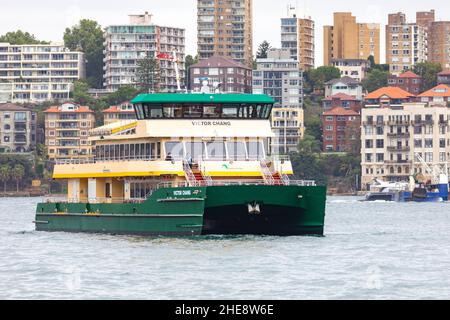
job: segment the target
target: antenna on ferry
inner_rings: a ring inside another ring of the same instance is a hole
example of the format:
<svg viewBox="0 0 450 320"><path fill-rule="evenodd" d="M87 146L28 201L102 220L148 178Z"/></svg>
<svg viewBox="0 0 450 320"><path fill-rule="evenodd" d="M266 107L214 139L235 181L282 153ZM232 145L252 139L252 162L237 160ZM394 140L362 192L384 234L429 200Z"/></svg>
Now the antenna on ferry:
<svg viewBox="0 0 450 320"><path fill-rule="evenodd" d="M176 79L177 85L177 91L179 92L183 91L181 89L181 85L180 78L179 69L178 65L179 61L178 59L176 50L174 50L173 53L173 62L175 66Z"/></svg>

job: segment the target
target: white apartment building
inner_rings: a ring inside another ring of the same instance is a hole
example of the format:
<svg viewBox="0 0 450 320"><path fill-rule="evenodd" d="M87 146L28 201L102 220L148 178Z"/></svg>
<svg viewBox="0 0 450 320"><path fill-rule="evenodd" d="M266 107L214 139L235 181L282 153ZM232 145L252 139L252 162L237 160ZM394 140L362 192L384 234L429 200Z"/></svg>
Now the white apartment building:
<svg viewBox="0 0 450 320"><path fill-rule="evenodd" d="M418 159L417 154L420 154L429 166L441 165L449 162L450 142L450 132L449 128L450 118L450 109L444 105L436 105L430 106L425 103L405 103L401 105L386 107L367 107L362 109L362 130L361 135L362 149L362 189L367 190L370 183L375 178L387 181L409 181L409 177L415 174L422 174L427 179L431 179Z"/></svg>
<svg viewBox="0 0 450 320"><path fill-rule="evenodd" d="M139 60L149 57L155 58L159 61L160 71L160 81L159 88L161 92L174 92L177 88L177 80L173 56L175 51L177 56L180 80L181 84L184 85L185 69L184 65L185 55L185 30L180 28L157 26L151 20L152 15L146 13L142 15L130 15L130 23L122 25L114 25L107 27L105 32L104 69L104 87L109 90L115 91L122 86L137 86L139 81L136 75Z"/></svg>
<svg viewBox="0 0 450 320"><path fill-rule="evenodd" d="M253 94L265 94L270 96L276 101L272 113L272 129L276 137L271 140L271 152L274 154L283 154L298 150L298 143L303 138L304 132L303 91L303 73L298 69L299 62L290 57L290 53L288 49L270 49L267 59L257 59L257 69L253 71Z"/></svg>
<svg viewBox="0 0 450 320"><path fill-rule="evenodd" d="M397 75L411 69L415 64L427 61L428 52L427 49L428 44L426 27L416 23L407 23L405 14L401 13L389 14L389 22L386 28L386 63L389 64L391 73Z"/></svg>
<svg viewBox="0 0 450 320"><path fill-rule="evenodd" d="M85 65L84 54L80 52L72 52L65 48L63 44L52 43L47 45L43 44L25 45L12 45L8 43L0 43L0 102L15 102L19 103L40 102L50 100L67 100L73 88L73 82L85 77Z"/></svg>

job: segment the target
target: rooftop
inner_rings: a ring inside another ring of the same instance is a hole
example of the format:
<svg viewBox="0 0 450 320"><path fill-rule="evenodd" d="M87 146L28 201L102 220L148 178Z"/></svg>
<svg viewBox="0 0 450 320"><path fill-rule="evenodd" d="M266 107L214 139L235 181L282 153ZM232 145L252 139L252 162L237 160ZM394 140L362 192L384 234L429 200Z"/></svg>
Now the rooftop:
<svg viewBox="0 0 450 320"><path fill-rule="evenodd" d="M337 93L337 94L330 96L329 96L322 100L325 101L333 101L331 100L335 99L350 101L356 101L356 98L354 96L348 95L344 93Z"/></svg>
<svg viewBox="0 0 450 320"><path fill-rule="evenodd" d="M195 94L185 94L158 93L154 94L140 94L130 102L134 104L139 103L206 103L230 103L234 104L243 103L266 104L274 104L274 100L269 96L261 94L209 94L205 93Z"/></svg>
<svg viewBox="0 0 450 320"><path fill-rule="evenodd" d="M246 66L240 63L228 58L220 56L214 56L207 59L201 60L197 63L191 66L191 68L206 68L210 67L214 68L221 67L232 67L249 69L251 69Z"/></svg>
<svg viewBox="0 0 450 320"><path fill-rule="evenodd" d="M450 69L446 69L446 70L441 71L443 72L438 73L438 76L450 76Z"/></svg>
<svg viewBox="0 0 450 320"><path fill-rule="evenodd" d="M358 85L359 83L360 82L350 77L346 76L345 77L333 79L325 83L328 85L333 85L339 83L343 83L349 85L351 84Z"/></svg>
<svg viewBox="0 0 450 320"><path fill-rule="evenodd" d="M450 88L449 86L444 84L441 84L431 89L420 94L419 97L450 97Z"/></svg>
<svg viewBox="0 0 450 320"><path fill-rule="evenodd" d="M370 93L365 97L366 100L373 99L378 99L384 96L386 96L390 98L391 99L407 99L411 97L412 97L416 96L400 88L396 87L383 87Z"/></svg>
<svg viewBox="0 0 450 320"><path fill-rule="evenodd" d="M342 107L336 107L332 109L323 113L323 116L359 116L359 113L350 109L345 109Z"/></svg>
<svg viewBox="0 0 450 320"><path fill-rule="evenodd" d="M62 112L67 113L65 112L82 113L95 113L87 106L80 106L72 104L64 104L60 106L52 106L43 112L46 113L58 113Z"/></svg>
<svg viewBox="0 0 450 320"><path fill-rule="evenodd" d="M403 73L398 76L398 78L421 78L420 76L416 74L411 71L407 71Z"/></svg>
<svg viewBox="0 0 450 320"><path fill-rule="evenodd" d="M0 111L31 111L31 110L22 106L16 104L8 103L3 103L5 104L0 104Z"/></svg>

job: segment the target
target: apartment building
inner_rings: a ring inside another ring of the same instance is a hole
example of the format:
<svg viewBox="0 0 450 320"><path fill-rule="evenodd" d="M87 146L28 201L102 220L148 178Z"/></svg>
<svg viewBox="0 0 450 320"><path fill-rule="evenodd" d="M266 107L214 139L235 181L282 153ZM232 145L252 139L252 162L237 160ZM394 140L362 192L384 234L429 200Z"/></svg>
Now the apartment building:
<svg viewBox="0 0 450 320"><path fill-rule="evenodd" d="M130 20L129 24L117 25L108 26L105 31L104 70L104 87L108 90L115 91L123 86L139 86L139 79L137 75L138 65L138 61L149 57L156 59L159 65L160 72L159 77L159 91L164 92L175 92L177 89L177 76L175 63L178 64L180 84L184 86L185 64L184 66L185 54L185 30L180 28L173 27L159 26L152 22L152 15L147 12L141 15L129 15Z"/></svg>
<svg viewBox="0 0 450 320"><path fill-rule="evenodd" d="M386 27L386 63L389 64L390 70L391 73L397 75L413 68L415 64L427 61L427 48L428 42L427 31L427 27L419 23L408 23L406 20L406 14L399 12L388 15L388 24Z"/></svg>
<svg viewBox="0 0 450 320"><path fill-rule="evenodd" d="M386 106L376 105L363 108L362 113L361 151L362 155L362 190L368 190L370 182L375 178L387 181L409 181L410 176L416 174L422 174L427 180L431 178L424 169L417 156L418 153L429 166L440 165L448 162L448 156L450 151L449 134L450 109L441 105L430 105L426 103L406 103L394 106Z"/></svg>
<svg viewBox="0 0 450 320"><path fill-rule="evenodd" d="M359 81L352 78L348 76L344 76L344 77L331 80L325 83L325 97L327 97L342 93L356 98L356 100L363 101L363 89L362 85Z"/></svg>
<svg viewBox="0 0 450 320"><path fill-rule="evenodd" d="M120 104L116 106L111 106L103 111L103 119L104 125L107 125L116 122L126 120L135 120L136 118L136 114L133 106L129 101Z"/></svg>
<svg viewBox="0 0 450 320"><path fill-rule="evenodd" d="M220 85L219 92L238 93L252 93L252 69L229 58L218 56L213 56L213 57L203 60L193 65L189 69L190 85L190 89L196 92L200 92L202 89L204 80L208 82L208 87L212 89L211 92L213 91L214 84Z"/></svg>
<svg viewBox="0 0 450 320"><path fill-rule="evenodd" d="M380 64L380 24L366 23L357 23L356 18L349 12L334 12L334 22L333 26L324 26L324 65L331 65L332 59L358 59L367 60L369 56L373 56L376 64Z"/></svg>
<svg viewBox="0 0 450 320"><path fill-rule="evenodd" d="M290 50L290 57L299 62L299 69L306 71L315 67L315 37L314 35L315 24L310 16L299 17L296 8L290 5L288 7L287 17L281 19L281 48Z"/></svg>
<svg viewBox="0 0 450 320"><path fill-rule="evenodd" d="M357 137L354 131L359 130L360 124L360 114L354 110L348 109L344 109L343 107L337 106L330 110L324 112L321 117L322 119L323 141L323 151L330 152L346 152L350 150L350 145Z"/></svg>
<svg viewBox="0 0 450 320"><path fill-rule="evenodd" d="M388 85L393 87L397 87L402 89L415 95L419 94L421 90L423 81L422 77L416 74L411 71L407 71L399 75L391 74L388 78Z"/></svg>
<svg viewBox="0 0 450 320"><path fill-rule="evenodd" d="M338 93L327 97L322 100L322 105L324 112L329 111L335 108L342 108L346 110L351 110L359 114L361 110L362 104L362 100L357 100L354 96L348 95L344 93Z"/></svg>
<svg viewBox="0 0 450 320"><path fill-rule="evenodd" d="M253 63L252 16L252 0L197 0L197 11L198 15L197 22L197 27L198 55L200 60L207 59L213 56L223 56L234 60L251 68Z"/></svg>
<svg viewBox="0 0 450 320"><path fill-rule="evenodd" d="M0 104L0 153L19 153L31 151L36 147L36 124L37 120L36 115L30 108L26 108L12 103L6 103L4 104Z"/></svg>
<svg viewBox="0 0 450 320"><path fill-rule="evenodd" d="M59 100L63 101L69 99L70 93L73 89L73 82L85 77L85 61L84 54L80 52L72 52L65 48L63 44L53 43L49 44L17 45L12 45L8 43L0 43L0 101L20 103L41 102L51 100Z"/></svg>
<svg viewBox="0 0 450 320"><path fill-rule="evenodd" d="M335 67L339 69L341 73L341 77L349 77L356 80L356 81L361 82L366 76L366 74L370 68L370 61L362 59L332 59L331 64Z"/></svg>
<svg viewBox="0 0 450 320"><path fill-rule="evenodd" d="M429 61L437 63L440 63L443 69L450 68L450 21L437 21L435 22L431 22L429 29L428 44L428 51Z"/></svg>
<svg viewBox="0 0 450 320"><path fill-rule="evenodd" d="M270 96L276 101L272 113L272 128L276 137L271 140L270 150L274 154L284 154L293 151L297 151L298 142L304 137L303 92L303 73L298 69L299 62L291 58L289 50L285 49L270 49L266 59L257 59L257 69L253 71L253 94L266 94Z"/></svg>
<svg viewBox="0 0 450 320"><path fill-rule="evenodd" d="M51 160L74 158L84 158L91 156L91 146L88 140L89 132L95 125L95 118L94 113L88 106L81 106L69 103L66 103L59 106L55 106L51 107L45 111L45 144L48 150L48 156Z"/></svg>

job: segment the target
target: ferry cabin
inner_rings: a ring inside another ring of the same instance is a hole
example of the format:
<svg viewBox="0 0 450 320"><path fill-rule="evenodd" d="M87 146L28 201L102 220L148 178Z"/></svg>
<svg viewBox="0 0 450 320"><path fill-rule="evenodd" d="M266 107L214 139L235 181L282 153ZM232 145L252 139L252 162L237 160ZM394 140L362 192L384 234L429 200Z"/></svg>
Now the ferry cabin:
<svg viewBox="0 0 450 320"><path fill-rule="evenodd" d="M293 174L291 163L287 157L268 154L268 139L273 137L269 119L274 102L270 97L263 95L225 94L143 94L133 99L137 121L132 120L113 123L91 130L89 139L93 146L94 157L87 160L72 159L58 160L54 170L54 179L68 179L68 202L111 203L135 202L144 201L152 191L160 187L207 186L234 184L257 184L280 185L289 183L288 176Z"/></svg>

